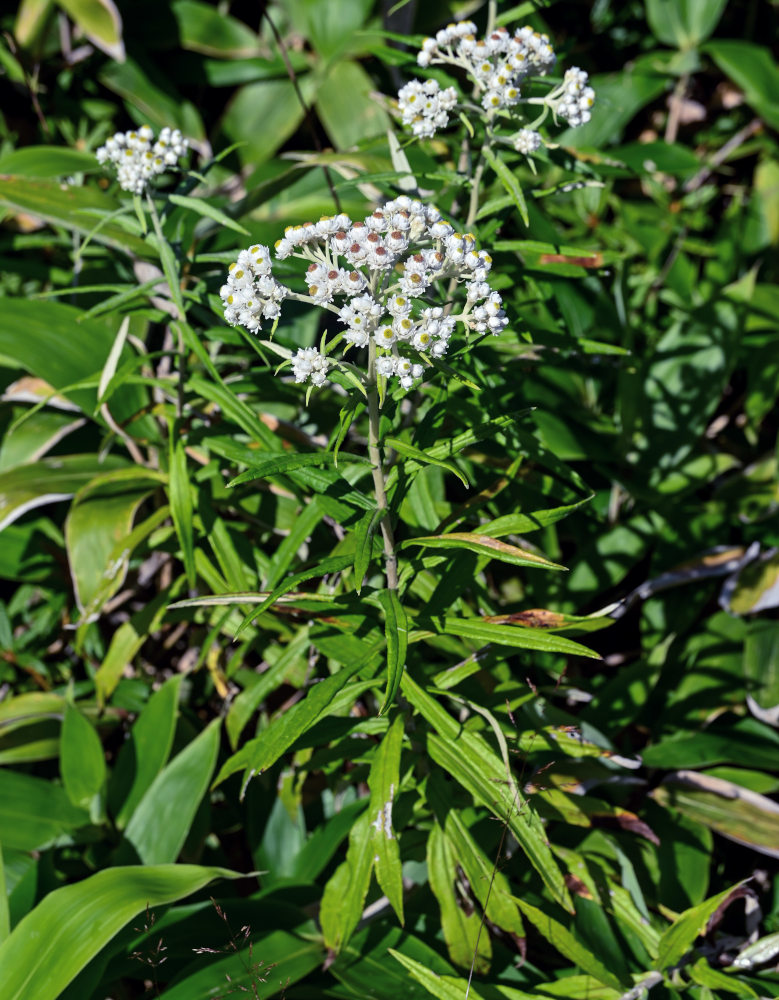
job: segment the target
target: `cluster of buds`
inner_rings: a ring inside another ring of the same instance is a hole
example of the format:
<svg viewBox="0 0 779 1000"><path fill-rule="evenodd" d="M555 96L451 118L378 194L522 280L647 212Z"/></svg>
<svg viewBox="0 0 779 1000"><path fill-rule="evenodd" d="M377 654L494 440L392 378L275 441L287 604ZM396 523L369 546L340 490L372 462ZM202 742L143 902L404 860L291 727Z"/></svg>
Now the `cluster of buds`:
<svg viewBox="0 0 779 1000"><path fill-rule="evenodd" d="M291 362L296 381L322 385L330 367L344 364L328 355L338 344L345 343L346 350L368 348L368 367L361 380L367 385L374 379L395 379L406 390L423 375L424 363L445 356L458 322L468 331L498 334L508 325L500 296L490 287L491 256L477 247L473 235L459 233L434 209L404 195L386 203L362 221L353 222L345 215L321 218L319 222L289 227L275 247L278 259L297 258L309 262L305 275L306 293L297 293L279 284L272 275L269 248L257 245L241 252L220 292L227 322L258 332L262 318L277 318L281 300L286 296L313 303L336 315L342 328L327 346L299 350ZM465 302L454 313L456 288L465 290Z"/></svg>
<svg viewBox="0 0 779 1000"><path fill-rule="evenodd" d="M464 69L471 79L489 121L499 112L529 104L544 105L543 117L550 111L573 126L582 124L589 120L595 92L587 84L587 74L577 68L566 71L563 83L545 97L523 98L520 88L527 77L545 77L555 66L556 56L547 36L525 26L512 33L500 26L483 38L478 38L474 22L462 21L447 26L431 38L425 39L416 60L421 68L443 64ZM458 102L451 87L442 92L437 82L413 80L399 91L398 100L403 122L419 137L430 137L449 123L449 115ZM539 148L543 140L533 128L525 128L506 140L519 151L529 156ZM467 102L461 102L464 110L469 110Z"/></svg>
<svg viewBox="0 0 779 1000"><path fill-rule="evenodd" d="M167 127L163 128L158 139L154 142L154 133L148 125L143 125L136 131L118 132L108 139L104 145L97 149L96 156L100 164L113 163L117 169L117 179L122 189L137 194L142 194L151 178L164 173L167 168L176 166L180 158L184 156L189 146L188 140L184 138L179 130Z"/></svg>

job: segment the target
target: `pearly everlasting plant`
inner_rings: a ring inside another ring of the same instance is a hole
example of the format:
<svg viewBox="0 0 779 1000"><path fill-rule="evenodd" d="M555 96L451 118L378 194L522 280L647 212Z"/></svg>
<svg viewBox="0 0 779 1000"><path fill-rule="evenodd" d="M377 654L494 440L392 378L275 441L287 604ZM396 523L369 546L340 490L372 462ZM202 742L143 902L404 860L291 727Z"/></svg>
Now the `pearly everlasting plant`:
<svg viewBox="0 0 779 1000"><path fill-rule="evenodd" d="M403 195L380 207L362 221L354 222L343 214L288 228L275 247L277 259L298 258L308 263L304 276L306 293L298 293L278 282L272 273L270 249L259 244L241 252L231 266L220 292L226 321L257 334L264 320L277 320L282 301L288 297L314 304L334 314L341 329L321 348L300 349L291 361L296 381L322 385L333 365L359 377L364 386L391 379L407 390L422 376L426 366L445 356L459 324L466 332L499 334L507 324L500 295L488 283L492 260L488 252L478 249L473 235L459 232L435 208ZM347 351L368 348L367 366L361 370L332 357L340 345Z"/></svg>
<svg viewBox="0 0 779 1000"><path fill-rule="evenodd" d="M139 195L144 193L150 180L166 171L169 167L175 167L188 150L189 142L178 129L163 128L155 142L153 130L147 125L143 125L137 131L117 132L95 151L99 164L112 163L116 168L118 181L123 190Z"/></svg>
<svg viewBox="0 0 779 1000"><path fill-rule="evenodd" d="M595 97L594 90L589 86L587 73L577 67L567 70L561 82L542 97L525 95L529 83L547 77L556 65L556 56L547 36L525 26L512 34L502 26L489 31L484 38L477 38L475 23L462 21L447 26L431 38L425 39L416 60L422 69L437 65L449 66L465 71L472 85L472 99L460 97L452 86L443 90L436 80L411 80L398 93L398 105L403 124L410 127L416 137L430 137L448 125L452 114L460 111L471 119L477 111L493 130L500 125L514 130L509 133L495 133L494 139L529 157L545 142L537 130L551 112L556 123L560 118L572 127L588 122ZM533 107L541 109L532 120L528 120L527 111Z"/></svg>

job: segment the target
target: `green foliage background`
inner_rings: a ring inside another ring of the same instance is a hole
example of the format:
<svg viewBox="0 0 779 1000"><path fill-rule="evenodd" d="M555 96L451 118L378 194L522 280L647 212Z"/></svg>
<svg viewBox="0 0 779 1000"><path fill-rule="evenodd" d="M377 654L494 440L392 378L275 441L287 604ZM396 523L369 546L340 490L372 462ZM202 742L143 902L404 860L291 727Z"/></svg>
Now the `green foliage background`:
<svg viewBox="0 0 779 1000"><path fill-rule="evenodd" d="M362 407L330 388L311 394L273 374L279 359L267 346L223 324L218 293L227 263L249 242L274 243L287 225L334 212L334 199L356 219L407 183L391 132L426 198L456 219L464 192L458 131L407 146L391 98L416 71L413 45L457 15L486 23L486 7L440 3L377 5L367 0L281 0L267 6L246 3L27 0L3 13L0 46L0 385L0 974L4 998L213 998L243 989L256 997L464 997L472 963L471 998L557 998L779 996L779 774L779 474L777 468L779 175L775 4L760 0L500 3L497 22L547 30L562 64L587 69L598 96L591 123L565 132L532 172L519 156L488 175L475 235L490 252L511 325L504 334L450 360L460 379L431 376L411 404L388 398L381 423L401 565L400 598L384 589ZM96 164L93 150L115 131L142 124L179 127L194 143L193 170L163 186L158 234ZM318 314L289 303L274 340L289 349L319 342ZM478 540L506 541L501 558Z"/></svg>

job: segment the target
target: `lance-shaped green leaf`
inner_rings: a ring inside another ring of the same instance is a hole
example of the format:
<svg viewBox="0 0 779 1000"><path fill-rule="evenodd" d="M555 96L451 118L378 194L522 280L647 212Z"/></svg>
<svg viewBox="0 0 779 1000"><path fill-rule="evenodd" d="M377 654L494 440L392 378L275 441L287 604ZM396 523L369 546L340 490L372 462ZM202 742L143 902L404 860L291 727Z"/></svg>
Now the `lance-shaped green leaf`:
<svg viewBox="0 0 779 1000"><path fill-rule="evenodd" d="M369 654L311 687L306 697L279 716L257 737L244 745L238 752L227 759L218 774L214 784L218 784L237 771L245 770L243 790L255 774L261 773L273 764L282 754L286 752L295 740L315 724L347 682L353 677L376 652L372 648Z"/></svg>
<svg viewBox="0 0 779 1000"><path fill-rule="evenodd" d="M376 530L380 523L382 516L386 516L386 512L375 509L371 511L367 511L360 519L354 531L355 545L354 560L355 582L355 588L358 594L361 592L363 582L373 554L373 541Z"/></svg>
<svg viewBox="0 0 779 1000"><path fill-rule="evenodd" d="M489 145L484 145L483 150L483 155L497 175L516 207L525 226L529 226L529 219L526 201L521 187L514 173L506 164L500 156L491 149Z"/></svg>
<svg viewBox="0 0 779 1000"><path fill-rule="evenodd" d="M403 891L400 855L397 836L393 826L392 813L394 800L400 785L400 761L404 729L403 715L398 713L377 749L371 766L368 783L371 792L369 814L372 832L371 836L376 878L382 890L386 894L402 925L403 921Z"/></svg>
<svg viewBox="0 0 779 1000"><path fill-rule="evenodd" d="M702 903L686 910L666 929L659 941L656 968L661 971L672 968L678 964L699 936L705 932L710 919L720 908L724 908L732 900L743 894L742 888L745 884L745 880L706 900Z"/></svg>
<svg viewBox="0 0 779 1000"><path fill-rule="evenodd" d="M426 860L430 887L439 904L442 929L452 963L467 968L473 960L475 972L483 973L488 971L492 952L489 934L480 934L481 916L475 907L466 905L468 901L457 899L456 890L458 860L453 845L437 821L429 832L426 851Z"/></svg>
<svg viewBox="0 0 779 1000"><path fill-rule="evenodd" d="M189 482L184 438L172 436L169 460L169 492L171 512L179 542L186 575L190 587L194 587L196 580L193 526L193 507L190 480Z"/></svg>
<svg viewBox="0 0 779 1000"><path fill-rule="evenodd" d="M406 671L402 683L403 694L437 732L428 734L428 749L433 759L473 796L478 803L490 809L501 821L505 822L557 901L572 913L573 905L561 871L550 849L544 827L540 819L516 786L510 787L503 762L480 735L465 731L433 697L414 682Z"/></svg>
<svg viewBox="0 0 779 1000"><path fill-rule="evenodd" d="M566 655L575 655L593 658L600 658L598 654L578 643L564 637L547 633L540 629L517 626L492 624L479 619L456 619L447 617L443 619L433 618L432 623L435 630L443 634L461 636L484 644L491 643Z"/></svg>
<svg viewBox="0 0 779 1000"><path fill-rule="evenodd" d="M389 954L401 964L411 975L418 982L437 1000L463 1000L468 989L469 1000L481 1000L481 994L464 979L443 975L438 975L425 965L406 955L394 949L389 949ZM510 994L505 992L508 988L503 986L500 991L510 998L515 991ZM530 994L524 995L530 998Z"/></svg>
<svg viewBox="0 0 779 1000"><path fill-rule="evenodd" d="M402 542L398 547L402 549L411 546L440 549L466 549L480 556L485 556L515 565L558 570L566 570L563 566L552 562L543 557L500 540L473 532L454 532L440 535L419 537Z"/></svg>
<svg viewBox="0 0 779 1000"><path fill-rule="evenodd" d="M251 469L233 479L227 486L232 487L242 483L285 473L309 466L330 465L337 465L337 458L333 453L325 452L315 453L284 454L263 459L255 460ZM367 459L352 455L340 455L341 462L352 462L367 463Z"/></svg>
<svg viewBox="0 0 779 1000"><path fill-rule="evenodd" d="M134 848L138 856L144 864L156 864L174 861L178 856L189 832L192 821L199 805L208 788L216 763L219 746L221 719L216 718L167 765L157 775L135 809L126 827L125 838Z"/></svg>
<svg viewBox="0 0 779 1000"><path fill-rule="evenodd" d="M217 878L240 878L241 874L220 868L210 868L192 865L160 865L156 866L115 867L97 873L79 882L53 890L18 924L0 948L0 967L3 971L3 1000L55 1000L88 962L134 917L149 907L165 905L196 892Z"/></svg>
<svg viewBox="0 0 779 1000"><path fill-rule="evenodd" d="M363 813L351 828L346 859L337 869L325 887L319 915L326 946L337 953L347 943L361 918L370 882L373 863L373 839L369 813Z"/></svg>
<svg viewBox="0 0 779 1000"><path fill-rule="evenodd" d="M433 456L399 439L390 437L384 439L383 444L385 448L392 448L405 458L415 461L421 465L432 464L443 468L457 476L467 489L469 485L468 480L453 462Z"/></svg>
<svg viewBox="0 0 779 1000"><path fill-rule="evenodd" d="M34 145L15 150L0 157L0 174L39 178L64 177L77 173L94 172L101 168L94 154L63 147L44 145Z"/></svg>
<svg viewBox="0 0 779 1000"><path fill-rule="evenodd" d="M630 981L623 982L606 967L592 952L589 947L581 942L564 925L541 910L516 897L516 901L525 917L531 922L542 936L558 951L573 963L608 987L622 991L632 985Z"/></svg>
<svg viewBox="0 0 779 1000"><path fill-rule="evenodd" d="M488 523L474 528L473 533L479 535L485 534L493 538L497 538L508 534L524 534L552 524L564 518L589 502L591 497L573 504L565 505L554 508L535 511L526 514L520 513L513 513L496 518Z"/></svg>
<svg viewBox="0 0 779 1000"><path fill-rule="evenodd" d="M197 197L181 195L173 193L168 195L168 200L172 203L192 211L202 217L206 217L222 225L243 235L250 235L249 231L223 212L203 199Z"/></svg>
<svg viewBox="0 0 779 1000"><path fill-rule="evenodd" d="M383 715L391 705L400 685L405 665L408 639L408 623L406 613L395 590L386 589L377 595L385 616L385 635L387 651L387 682L384 700L378 714Z"/></svg>

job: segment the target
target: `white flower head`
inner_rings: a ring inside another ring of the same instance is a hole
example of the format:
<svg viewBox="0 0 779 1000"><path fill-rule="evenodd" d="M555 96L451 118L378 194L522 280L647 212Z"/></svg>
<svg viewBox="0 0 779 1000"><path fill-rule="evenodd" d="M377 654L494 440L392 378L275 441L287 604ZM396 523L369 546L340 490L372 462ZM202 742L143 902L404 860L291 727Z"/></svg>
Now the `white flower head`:
<svg viewBox="0 0 779 1000"><path fill-rule="evenodd" d="M336 336L318 348L301 348L291 360L294 380L320 387L326 380L338 344L345 351L369 349L364 384L379 377L406 391L422 378L425 357L430 363L445 356L458 325L479 332L500 332L507 322L500 298L488 282L493 259L486 251L478 249L473 234L457 232L436 208L403 194L372 211L363 221L353 221L344 215L321 218L318 223L289 226L275 246L277 259L302 258L300 290L294 292L274 278L270 250L260 243L239 252L220 290L225 320L257 334L265 320L278 320L284 299L291 296L322 308L337 318ZM361 356L349 359L352 374Z"/></svg>
<svg viewBox="0 0 779 1000"><path fill-rule="evenodd" d="M163 128L158 139L154 142L154 134L150 126L144 125L137 130L116 133L107 140L105 144L96 150L96 158L101 165L113 163L117 170L117 178L122 189L135 194L143 194L152 177L160 175L171 167L175 167L188 150L189 142L178 129Z"/></svg>

